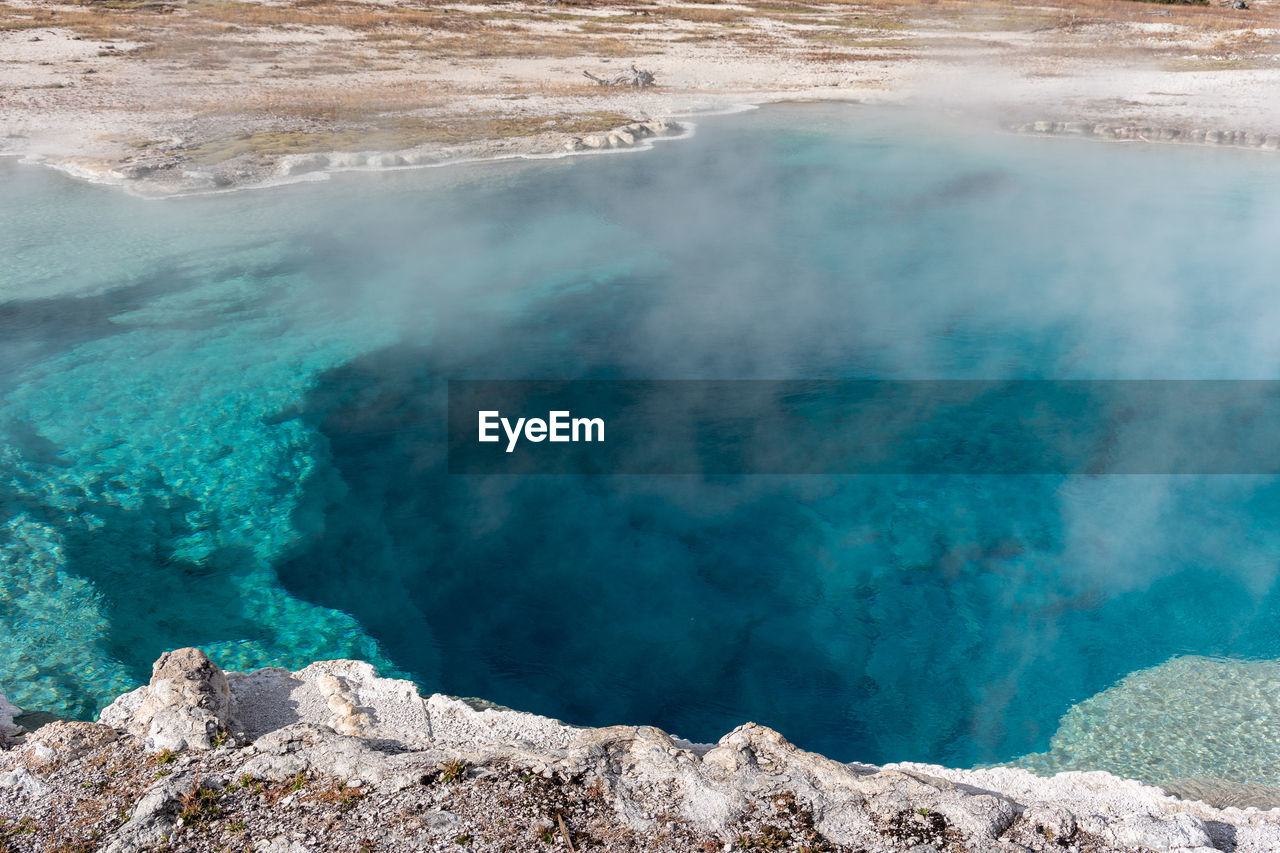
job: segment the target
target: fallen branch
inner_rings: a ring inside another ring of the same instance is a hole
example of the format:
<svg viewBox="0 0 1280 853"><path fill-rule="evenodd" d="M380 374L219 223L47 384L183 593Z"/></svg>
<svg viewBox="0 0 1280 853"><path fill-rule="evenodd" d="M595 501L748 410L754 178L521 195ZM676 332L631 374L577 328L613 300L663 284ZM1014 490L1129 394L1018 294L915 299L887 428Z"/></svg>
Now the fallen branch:
<svg viewBox="0 0 1280 853"><path fill-rule="evenodd" d="M655 85L655 72L639 69L633 64L629 72L623 72L611 78L603 78L584 70L583 75L602 86L617 86L624 85L636 88L646 88Z"/></svg>

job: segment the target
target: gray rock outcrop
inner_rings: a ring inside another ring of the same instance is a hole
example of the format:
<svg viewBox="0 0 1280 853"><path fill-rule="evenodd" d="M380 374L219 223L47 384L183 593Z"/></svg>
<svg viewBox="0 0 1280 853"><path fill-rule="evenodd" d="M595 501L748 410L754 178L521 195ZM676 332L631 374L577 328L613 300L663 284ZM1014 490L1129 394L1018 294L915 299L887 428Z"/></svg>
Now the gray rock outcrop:
<svg viewBox="0 0 1280 853"><path fill-rule="evenodd" d="M194 773L188 771L176 773L162 778L146 790L128 815L129 819L104 848L105 853L127 853L164 847L176 829L184 797L199 785Z"/></svg>
<svg viewBox="0 0 1280 853"><path fill-rule="evenodd" d="M231 697L226 675L199 649L181 649L163 654L153 666L153 673L149 685L120 697L101 713L101 722L135 736L151 751L195 749L211 749L231 728Z"/></svg>
<svg viewBox="0 0 1280 853"><path fill-rule="evenodd" d="M118 853L164 848L210 852L234 841L235 849L335 851L366 845L385 850L518 850L546 848L622 851L735 850L998 851L1148 851L1264 853L1280 849L1280 812L1213 807L1103 772L1066 772L1047 779L1013 767L963 771L914 763L881 767L842 763L798 749L775 731L748 722L711 745L692 745L651 727L580 728L477 701L421 694L410 682L380 678L368 663L328 660L295 672L223 673L197 650L179 650L157 661L151 684L119 699L102 714L102 723L58 723L43 727L20 749L0 754L0 821L36 810L43 826L78 827L84 788L120 793L111 815L90 824L101 849ZM18 853L51 847L51 838L9 840Z"/></svg>
<svg viewBox="0 0 1280 853"><path fill-rule="evenodd" d="M589 134L579 137L573 137L564 145L567 151L576 151L627 148L633 147L641 141L653 137L660 137L683 132L684 128L680 124L658 119L639 122L634 122L607 132Z"/></svg>
<svg viewBox="0 0 1280 853"><path fill-rule="evenodd" d="M1270 150L1280 149L1280 136L1256 132L1164 126L1159 127L1074 121L1039 121L1010 125L1009 129L1017 132L1041 135L1060 135L1095 138L1109 140L1220 145Z"/></svg>
<svg viewBox="0 0 1280 853"><path fill-rule="evenodd" d="M99 747L114 741L118 733L110 726L80 721L56 721L39 728L35 733L27 738L19 751L23 764L29 768L36 769L55 766L76 760Z"/></svg>

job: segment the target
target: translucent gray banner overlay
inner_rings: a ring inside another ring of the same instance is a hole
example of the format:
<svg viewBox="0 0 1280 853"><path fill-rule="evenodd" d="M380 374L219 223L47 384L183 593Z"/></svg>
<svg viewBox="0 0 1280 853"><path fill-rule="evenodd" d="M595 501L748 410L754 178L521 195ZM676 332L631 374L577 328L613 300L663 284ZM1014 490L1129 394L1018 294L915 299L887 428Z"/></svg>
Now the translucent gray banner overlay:
<svg viewBox="0 0 1280 853"><path fill-rule="evenodd" d="M460 474L1280 474L1280 381L878 381L449 381L449 472Z"/></svg>

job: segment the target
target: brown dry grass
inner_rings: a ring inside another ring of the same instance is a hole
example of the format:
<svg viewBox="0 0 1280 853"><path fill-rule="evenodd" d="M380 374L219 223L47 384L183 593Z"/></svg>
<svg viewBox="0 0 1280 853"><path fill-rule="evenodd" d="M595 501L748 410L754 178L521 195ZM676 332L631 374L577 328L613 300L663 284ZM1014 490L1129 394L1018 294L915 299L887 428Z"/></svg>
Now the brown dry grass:
<svg viewBox="0 0 1280 853"><path fill-rule="evenodd" d="M188 14L206 21L215 21L250 27L309 26L334 26L356 31L389 28L435 29L440 28L468 28L471 24L467 15L440 10L429 10L389 6L375 6L339 0L299 0L290 6L271 6L239 0L195 0L186 7Z"/></svg>
<svg viewBox="0 0 1280 853"><path fill-rule="evenodd" d="M207 142L188 152L191 162L201 166L213 166L241 156L277 157L292 154L337 151L397 151L424 145L457 145L480 139L498 139L533 136L541 133L582 134L609 130L628 123L631 119L619 113L598 112L585 114L517 117L494 115L431 119L401 116L383 116L369 126L313 131L267 131L241 134Z"/></svg>
<svg viewBox="0 0 1280 853"><path fill-rule="evenodd" d="M421 47L431 57L464 58L510 58L539 57L562 58L599 56L614 57L630 57L652 53L654 48L634 39L628 40L610 35L600 37L529 34L517 34L488 30L477 34L436 38Z"/></svg>
<svg viewBox="0 0 1280 853"><path fill-rule="evenodd" d="M199 68L226 67L229 59L254 58L233 49L238 35L294 28L333 28L355 36L355 42L388 54L416 53L432 58L637 56L657 49L647 39L664 27L673 41L699 40L707 26L752 30L767 22L817 24L842 31L850 41L867 31L891 32L939 24L964 31L1078 30L1100 24L1168 22L1190 35L1237 33L1249 27L1280 26L1280 8L1242 13L1220 7L1113 0L1073 0L1052 5L1026 0L745 0L749 10L730 8L715 0L666 0L641 4L619 0L563 0L553 8L534 2L496 8L482 1L449 8L433 0L383 6L348 0L295 0L275 6L244 0L195 0L178 6L152 0L81 0L75 5L20 7L0 3L0 30L66 27L86 38L102 40L134 39L155 45L152 55L168 59L186 58ZM551 34L544 28L551 23L577 24L569 33ZM1273 51L1273 44L1245 45L1253 54Z"/></svg>
<svg viewBox="0 0 1280 853"><path fill-rule="evenodd" d="M0 31L63 28L71 30L84 38L104 41L125 40L137 31L136 23L127 16L111 12L103 13L78 9L54 9L17 7L0 3Z"/></svg>
<svg viewBox="0 0 1280 853"><path fill-rule="evenodd" d="M488 117L446 128L416 120L392 126L379 117L389 113L458 112L456 99L474 84L424 84L420 71L470 63L489 70L510 59L543 58L590 66L592 58L627 60L727 42L743 53L778 55L818 65L897 61L912 57L1013 46L972 37L977 33L1043 33L1032 46L1018 48L1024 58L1067 56L1102 62L1138 58L1175 71L1275 67L1280 45L1259 30L1280 26L1280 4L1244 13L1216 6L1167 5L1129 0L749 0L563 0L550 8L538 0L496 4L480 0L446 5L444 0L396 0L400 5L376 5L358 0L287 0L271 5L251 0L199 0L169 5L170 0L55 0L40 0L31 8L0 0L0 30L70 29L85 39L143 44L127 55L151 63L159 73L197 71L224 82L248 68L258 77L247 96L239 96L234 109L250 117L314 120L324 125L362 124L359 143L335 128L304 142L296 134L275 132L213 143L201 156L222 157L239 153L372 148L370 132L393 148L479 136L521 135L530 128ZM553 84L499 77L485 86L489 95L519 97L560 93L605 98L611 93L584 83ZM166 97L185 103L197 114L209 114L204 96L175 91ZM1138 40L1133 24L1173 24L1170 33L1147 28ZM275 40L279 32L302 32L307 40ZM650 64L661 73L661 59Z"/></svg>
<svg viewBox="0 0 1280 853"><path fill-rule="evenodd" d="M327 787L312 792L306 799L316 802L338 807L341 811L352 808L367 796L367 792L362 788L350 788L340 781L334 781Z"/></svg>
<svg viewBox="0 0 1280 853"><path fill-rule="evenodd" d="M737 9L714 8L710 6L687 7L681 6L670 6L660 8L656 13L661 19L685 21L695 23L727 23L739 21L747 15L745 11Z"/></svg>

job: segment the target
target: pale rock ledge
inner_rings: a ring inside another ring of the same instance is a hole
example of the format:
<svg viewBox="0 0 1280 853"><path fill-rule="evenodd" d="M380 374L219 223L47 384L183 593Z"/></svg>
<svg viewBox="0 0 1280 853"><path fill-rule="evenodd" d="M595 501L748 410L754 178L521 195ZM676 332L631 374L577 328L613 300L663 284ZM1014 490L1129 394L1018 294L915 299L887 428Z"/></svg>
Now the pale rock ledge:
<svg viewBox="0 0 1280 853"><path fill-rule="evenodd" d="M150 684L117 699L95 723L49 723L0 755L0 840L17 853L53 848L72 831L90 834L95 848L109 851L254 849L259 851L418 850L728 851L742 849L813 851L983 851L1155 851L1261 853L1280 850L1280 811L1225 809L1173 798L1156 788L1100 772L1069 772L1046 779L1018 769L957 770L909 763L882 767L842 763L799 750L770 728L745 723L712 745L693 745L651 727L581 728L473 700L421 695L411 682L380 678L369 664L356 661L321 661L296 672L272 668L248 674L224 673L196 649L169 652L156 663ZM102 800L110 815L94 819L89 804Z"/></svg>
<svg viewBox="0 0 1280 853"><path fill-rule="evenodd" d="M285 178L324 172L357 169L376 169L436 165L454 159L447 150L432 146L388 152L320 152L292 154L281 157L274 168L276 177ZM563 151L580 152L595 150L635 148L648 139L679 135L686 129L679 123L658 119L638 121L605 132L569 137L563 144ZM127 175L131 178L145 177L150 171ZM501 148L493 150L490 154L501 154Z"/></svg>

